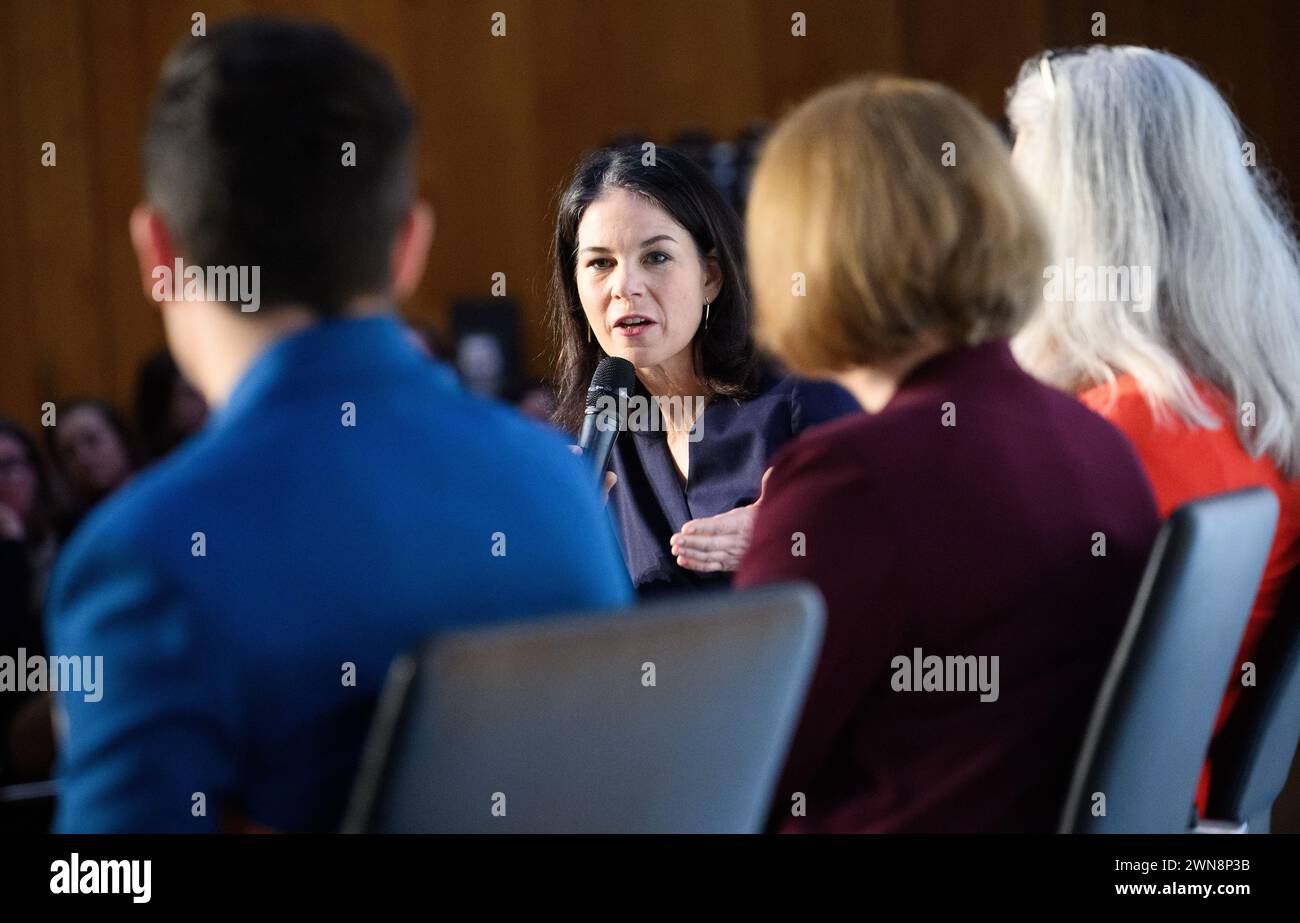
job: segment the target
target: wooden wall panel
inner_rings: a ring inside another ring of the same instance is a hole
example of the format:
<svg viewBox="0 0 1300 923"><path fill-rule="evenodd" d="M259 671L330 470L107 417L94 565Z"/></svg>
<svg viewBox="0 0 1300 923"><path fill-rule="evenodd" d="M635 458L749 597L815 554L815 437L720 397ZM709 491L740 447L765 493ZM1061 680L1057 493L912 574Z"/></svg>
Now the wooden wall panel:
<svg viewBox="0 0 1300 923"><path fill-rule="evenodd" d="M81 4L23 4L7 42L12 56L7 68L14 81L6 90L17 98L15 121L4 128L17 138L14 172L19 186L15 200L8 204L3 246L19 246L18 273L24 278L21 303L5 306L5 311L25 311L27 343L19 352L29 357L27 372L36 384L36 396L42 400L64 380L73 380L88 392L105 393L110 390L114 351L106 340L107 326L97 274L95 193L97 177L86 52L90 38ZM55 166L41 166L42 143L55 143ZM29 406L14 408L29 421L37 409Z"/></svg>
<svg viewBox="0 0 1300 923"><path fill-rule="evenodd" d="M728 138L756 118L774 118L819 87L864 71L901 72L943 81L960 89L995 119L1020 62L1042 47L1088 43L1092 12L1106 11L1109 43L1134 42L1166 48L1197 60L1228 93L1248 129L1293 184L1300 179L1300 128L1290 114L1300 81L1289 40L1300 20L1292 0L1169 0L1105 5L1090 0L607 0L145 0L0 0L0 410L36 425L41 401L94 392L128 405L139 359L163 342L156 312L142 295L126 232L127 215L139 196L139 146L143 122L162 58L189 30L191 13L200 6L211 24L243 12L284 14L332 21L388 61L413 100L420 122L419 186L438 211L437 235L425 279L406 313L441 322L456 296L485 297L493 271L507 272L509 292L526 310L525 347L532 371L543 372L550 351L540 324L552 197L582 151L628 131L662 143L684 129L697 128ZM59 167L39 167L42 140L58 142ZM489 17L498 9L507 14L507 37L492 38ZM807 15L807 37L789 34L794 10Z"/></svg>
<svg viewBox="0 0 1300 923"><path fill-rule="evenodd" d="M83 6L88 32L95 40L88 43L88 113L94 141L91 163L95 175L86 217L92 221L93 258L99 291L90 311L103 317L105 336L100 348L109 351L107 393L120 400L126 397L140 359L153 346L159 332L156 310L141 298L139 276L127 232L127 219L139 196L140 127L144 121L148 97L135 91L152 76L142 65L142 7L117 8L114 4L88 3ZM76 388L77 382L66 382L65 387Z"/></svg>
<svg viewBox="0 0 1300 923"><path fill-rule="evenodd" d="M948 0L912 0L905 6L906 70L913 75L939 81L959 89L988 115L997 119L1002 115L1007 87L1015 78L1020 62L1053 43L1047 39L1044 4L1038 0L1010 0L995 4L955 4Z"/></svg>
<svg viewBox="0 0 1300 923"><path fill-rule="evenodd" d="M28 275L23 268L26 235L23 230L23 195L28 185L23 165L27 157L38 156L25 148L24 141L15 127L19 124L19 95L13 91L20 79L17 54L18 12L12 5L0 3L0 413L21 414L25 420L32 420L30 409L38 402L35 364L39 358L35 349L29 297Z"/></svg>

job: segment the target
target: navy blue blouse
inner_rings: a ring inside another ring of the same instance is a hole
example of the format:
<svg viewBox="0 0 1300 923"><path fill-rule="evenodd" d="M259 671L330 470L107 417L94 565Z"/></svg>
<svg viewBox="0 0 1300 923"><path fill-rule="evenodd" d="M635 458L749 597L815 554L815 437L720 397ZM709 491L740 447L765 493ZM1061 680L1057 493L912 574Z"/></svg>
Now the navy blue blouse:
<svg viewBox="0 0 1300 923"><path fill-rule="evenodd" d="M746 401L722 398L709 403L694 424L700 431L699 441L690 443L688 481L682 485L663 431L633 431L620 434L613 450L612 467L618 479L608 498L633 584L641 595L730 585L731 573L721 572L700 573L681 568L671 554L669 538L689 520L716 515L757 501L763 473L775 451L807 428L862 409L853 397L836 384L768 374L762 379L758 395ZM638 382L637 395L647 394Z"/></svg>

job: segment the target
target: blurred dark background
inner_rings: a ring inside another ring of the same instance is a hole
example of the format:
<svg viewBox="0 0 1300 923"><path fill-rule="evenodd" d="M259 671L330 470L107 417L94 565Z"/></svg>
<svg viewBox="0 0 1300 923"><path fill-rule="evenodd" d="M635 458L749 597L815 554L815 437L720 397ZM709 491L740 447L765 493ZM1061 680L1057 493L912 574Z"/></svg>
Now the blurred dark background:
<svg viewBox="0 0 1300 923"><path fill-rule="evenodd" d="M144 118L163 56L189 29L197 7L211 24L241 13L274 13L330 20L387 60L410 95L420 120L419 185L438 211L437 235L425 280L405 312L447 357L457 357L489 388L515 400L547 369L549 350L541 323L552 198L583 150L624 137L683 144L709 165L743 205L745 167L765 124L812 91L845 76L871 70L927 77L950 84L1000 120L1005 92L1022 60L1043 48L1099 42L1147 44L1191 58L1226 92L1260 151L1294 187L1300 174L1300 133L1293 106L1300 89L1294 38L1300 31L1300 7L1291 0L1134 0L1107 4L1061 0L616 0L295 0L0 0L0 410L37 429L41 402L89 393L129 407L140 362L162 344L160 320L141 294L125 226L139 195L138 153ZM41 145L57 143L57 167L41 167ZM491 36L492 14L506 13L506 37ZM791 16L806 14L807 37L791 36ZM505 273L506 304L493 297L494 273ZM484 333L506 343L499 357L483 350ZM1106 37L1090 36L1096 12L1106 15Z"/></svg>

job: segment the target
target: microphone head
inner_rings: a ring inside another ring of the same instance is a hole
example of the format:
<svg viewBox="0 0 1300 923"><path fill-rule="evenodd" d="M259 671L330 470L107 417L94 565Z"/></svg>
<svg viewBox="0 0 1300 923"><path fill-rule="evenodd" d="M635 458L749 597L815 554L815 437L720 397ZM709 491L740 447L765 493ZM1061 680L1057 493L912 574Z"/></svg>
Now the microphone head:
<svg viewBox="0 0 1300 923"><path fill-rule="evenodd" d="M625 359L618 357L606 357L600 361L593 375L586 399L586 407L593 410L602 396L616 397L620 391L631 391L634 387L636 378L634 366Z"/></svg>

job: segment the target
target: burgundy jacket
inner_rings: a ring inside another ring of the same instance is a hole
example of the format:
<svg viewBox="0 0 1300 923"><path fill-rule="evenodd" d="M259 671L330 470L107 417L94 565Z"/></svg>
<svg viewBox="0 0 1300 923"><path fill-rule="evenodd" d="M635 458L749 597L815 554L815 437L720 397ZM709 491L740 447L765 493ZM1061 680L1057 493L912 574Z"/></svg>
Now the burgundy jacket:
<svg viewBox="0 0 1300 923"><path fill-rule="evenodd" d="M1149 483L1128 441L1117 429L1073 398L1037 382L1017 366L1004 340L942 353L916 367L880 413L850 416L811 430L778 453L750 548L735 579L737 587L802 578L816 584L827 601L827 628L822 653L773 806L773 824L786 832L940 832L1053 831L1089 713L1160 523Z"/></svg>

